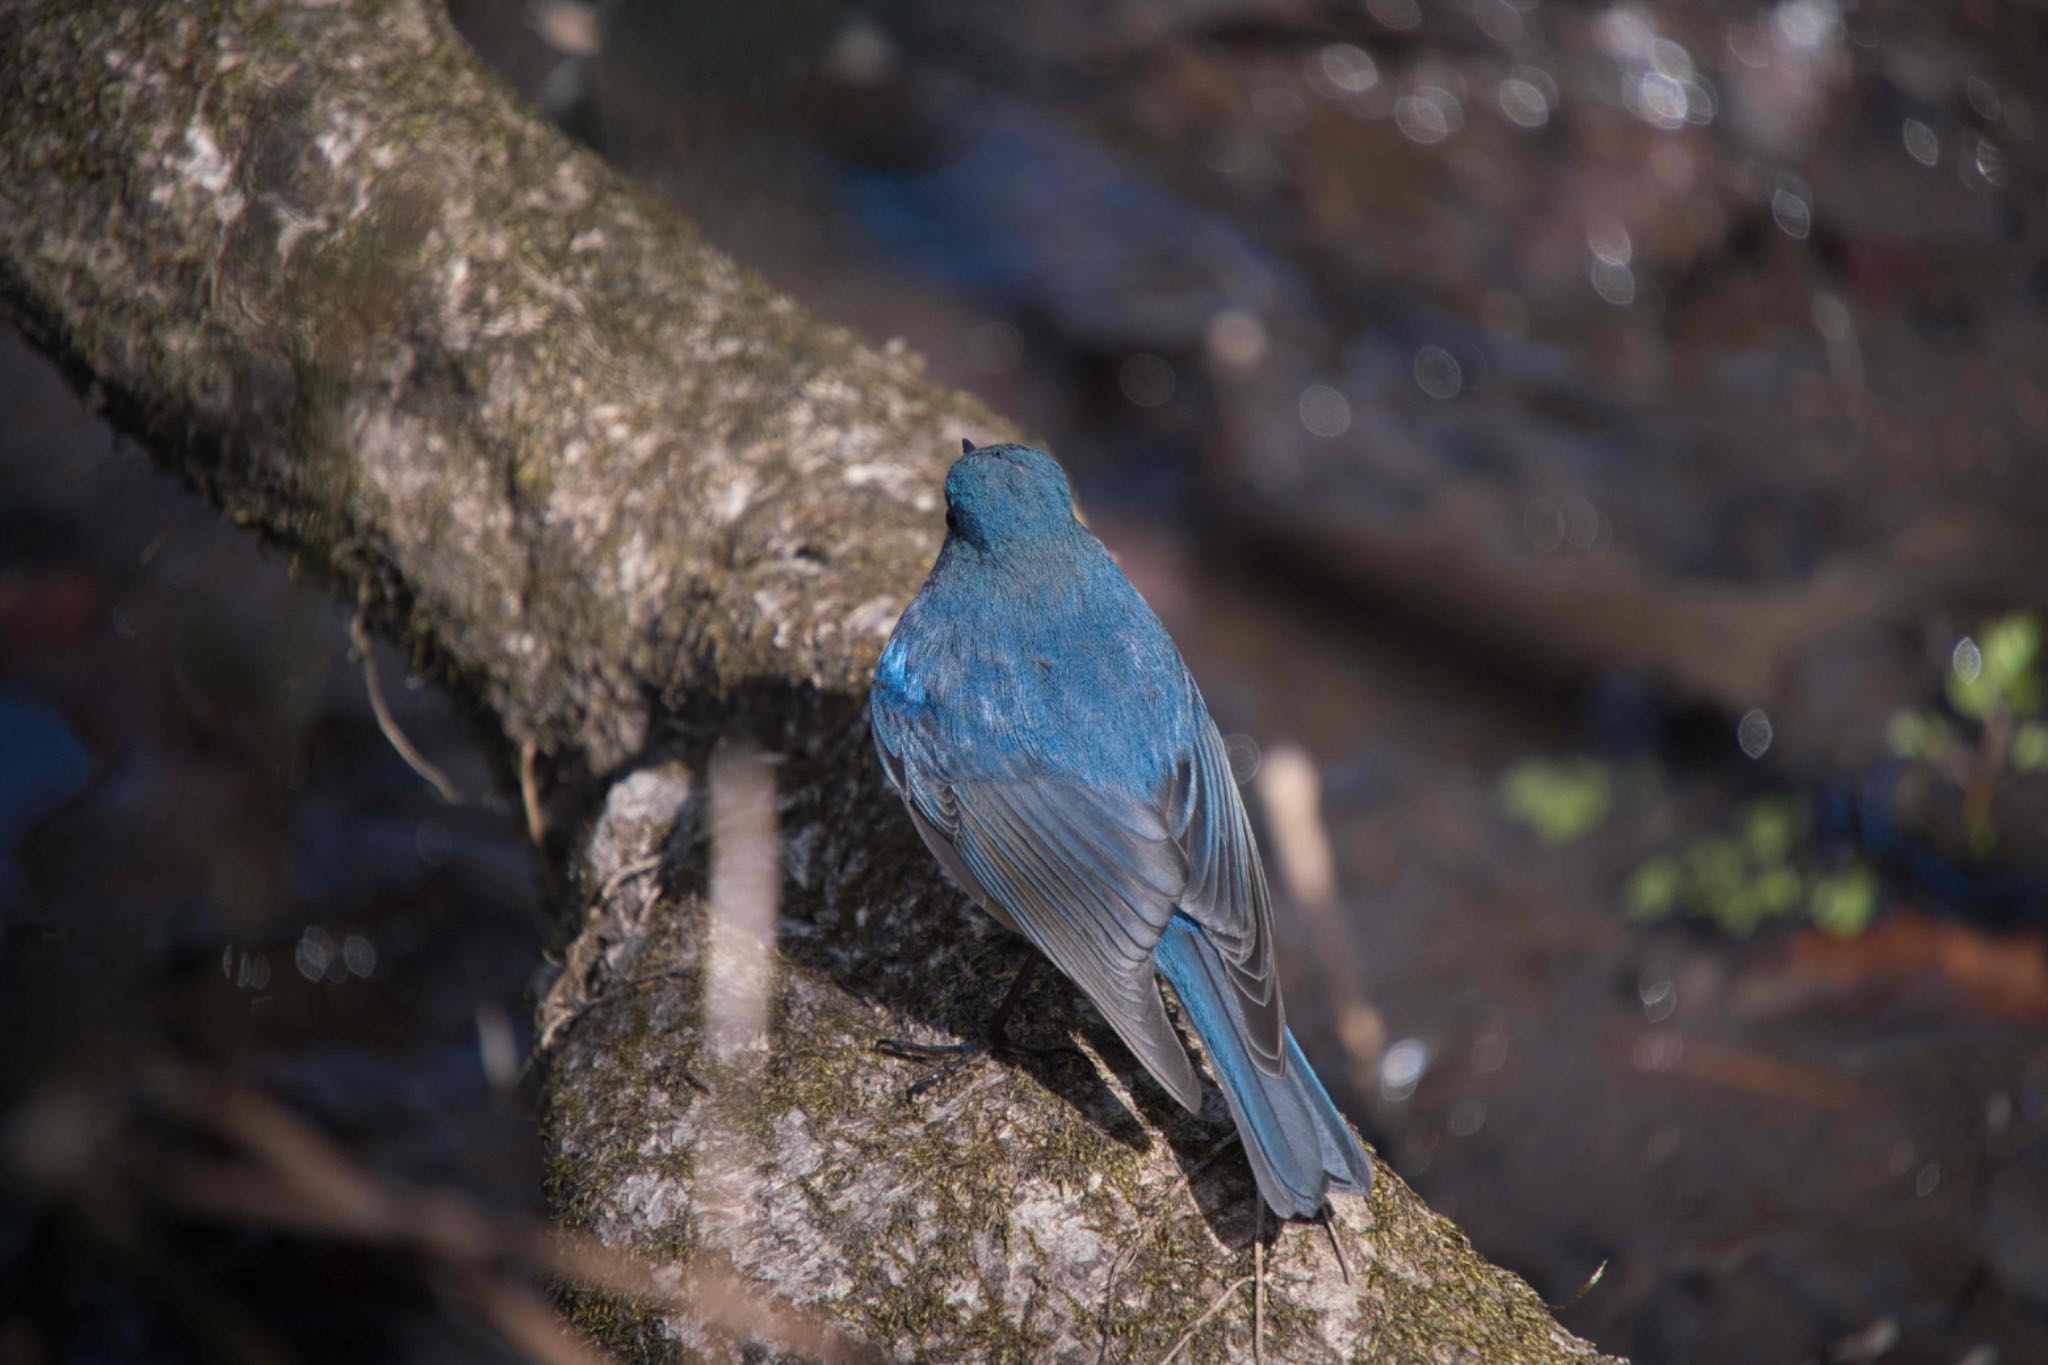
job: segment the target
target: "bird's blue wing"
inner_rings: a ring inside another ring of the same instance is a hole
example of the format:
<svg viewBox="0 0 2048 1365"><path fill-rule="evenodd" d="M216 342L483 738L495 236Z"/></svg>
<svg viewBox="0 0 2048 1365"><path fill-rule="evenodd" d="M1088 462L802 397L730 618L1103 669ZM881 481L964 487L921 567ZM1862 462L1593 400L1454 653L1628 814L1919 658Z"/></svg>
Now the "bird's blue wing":
<svg viewBox="0 0 2048 1365"><path fill-rule="evenodd" d="M1191 1065L1164 1011L1154 974L1156 947L1176 909L1186 914L1214 945L1242 1017L1245 1049L1253 1064L1275 1074L1283 1067L1284 1021L1273 961L1270 897L1257 849L1220 737L1191 678L1187 680L1190 744L1162 790L1150 797L1102 791L1023 753L961 774L952 753L928 734L923 710L877 699L872 712L878 753L928 845L961 885L1029 939L1085 992L1164 1087L1192 1108L1199 1102Z"/></svg>
<svg viewBox="0 0 2048 1365"><path fill-rule="evenodd" d="M1218 954L1242 1012L1247 1053L1264 1070L1276 1073L1282 1068L1285 1024L1274 962L1271 897L1256 843L1221 737L1189 677L1195 731L1187 758L1176 772L1165 800L1165 816L1189 869L1178 907L1199 927Z"/></svg>
<svg viewBox="0 0 2048 1365"><path fill-rule="evenodd" d="M1199 1082L1166 1012L1155 976L1154 952L1185 880L1184 864L1157 811L1138 804L1123 805L1066 784L1041 778L970 783L954 789L961 817L954 848L982 885L1038 947L1089 996L1135 1054L1173 1095L1191 1109L1199 1108Z"/></svg>
<svg viewBox="0 0 2048 1365"><path fill-rule="evenodd" d="M1200 1107L1200 1089L1190 1061L1169 1019L1155 977L1155 949L1187 883L1186 862L1157 805L1091 789L1020 756L971 777L953 773L914 721L893 707L876 706L874 734L885 768L912 811L920 832L958 882L1024 935L1088 996L1136 1056L1173 1096L1192 1110Z"/></svg>

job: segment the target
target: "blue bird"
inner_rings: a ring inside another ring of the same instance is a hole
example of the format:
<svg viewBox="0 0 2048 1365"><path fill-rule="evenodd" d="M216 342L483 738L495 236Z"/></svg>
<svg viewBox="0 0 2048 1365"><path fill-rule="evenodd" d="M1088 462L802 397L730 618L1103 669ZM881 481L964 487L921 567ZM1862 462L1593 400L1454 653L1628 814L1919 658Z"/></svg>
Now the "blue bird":
<svg viewBox="0 0 2048 1365"><path fill-rule="evenodd" d="M1282 1218L1318 1215L1330 1191L1365 1194L1372 1179L1368 1159L1287 1029L1273 958L1272 906L1259 854L1218 730L1167 631L1097 539L1075 519L1067 477L1050 455L1018 444L973 447L972 443L946 476L947 536L929 577L896 626L878 665L869 705L880 760L925 842L954 879L999 921L1022 935L1084 992L1155 1079L1188 1110L1200 1109L1200 1082L1166 1011L1154 972L1169 981L1217 1073L1264 1198ZM1034 957L997 1011L996 1040L1036 963Z"/></svg>

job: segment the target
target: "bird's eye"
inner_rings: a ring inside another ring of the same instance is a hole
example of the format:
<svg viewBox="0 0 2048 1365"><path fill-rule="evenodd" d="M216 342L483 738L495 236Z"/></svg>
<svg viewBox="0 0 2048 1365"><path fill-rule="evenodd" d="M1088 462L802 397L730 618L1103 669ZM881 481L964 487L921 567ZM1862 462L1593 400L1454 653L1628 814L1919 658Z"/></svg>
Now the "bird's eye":
<svg viewBox="0 0 2048 1365"><path fill-rule="evenodd" d="M958 529L957 517L954 511L949 506L946 517L946 525L949 532L953 533L957 533Z"/></svg>

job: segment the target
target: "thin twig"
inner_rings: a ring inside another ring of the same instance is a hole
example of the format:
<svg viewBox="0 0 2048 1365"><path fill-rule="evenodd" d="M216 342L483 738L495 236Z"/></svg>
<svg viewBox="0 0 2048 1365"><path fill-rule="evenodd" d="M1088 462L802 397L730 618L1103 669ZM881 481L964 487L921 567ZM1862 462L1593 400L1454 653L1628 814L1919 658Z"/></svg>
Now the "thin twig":
<svg viewBox="0 0 2048 1365"><path fill-rule="evenodd" d="M1255 1365L1263 1365L1264 1356L1263 1348L1266 1293L1265 1282L1265 1244L1264 1231L1266 1204L1262 1193L1256 1201L1254 1248L1255 1270L1254 1321L1253 1354Z"/></svg>
<svg viewBox="0 0 2048 1365"><path fill-rule="evenodd" d="M524 1077L541 1057L549 1053L560 1036L601 1000L613 998L613 991L583 999L564 1013L560 1002L573 995L581 995L595 987L597 964L588 960L577 962L596 950L588 928L572 947L563 971L540 1006L541 1027L520 1074ZM590 905L591 915L604 908L628 879L660 870L661 856L650 855L618 868L605 880ZM637 913L644 914L648 904L659 891L658 883ZM681 972L657 973L645 980L667 979ZM692 1084L704 1089L693 1077Z"/></svg>
<svg viewBox="0 0 2048 1365"><path fill-rule="evenodd" d="M1184 1333L1164 1357L1159 1361L1157 1365L1170 1365L1191 1341L1197 1332L1211 1320L1223 1307L1231 1296L1248 1284L1253 1283L1254 1277L1245 1276L1230 1284L1191 1326Z"/></svg>
<svg viewBox="0 0 2048 1365"><path fill-rule="evenodd" d="M1351 1274L1337 1235L1331 1208L1326 1203L1319 1219L1329 1238L1330 1244L1346 1285L1351 1284Z"/></svg>
<svg viewBox="0 0 2048 1365"><path fill-rule="evenodd" d="M613 872L600 887L595 902L596 906L607 904L620 888L628 881L658 870L663 862L661 855L657 853L624 865Z"/></svg>
<svg viewBox="0 0 2048 1365"><path fill-rule="evenodd" d="M450 778L413 745L401 729L387 705L382 692L372 644L363 613L359 610L352 622L351 632L354 648L361 661L372 712L383 735L409 767L432 786L443 801L451 806L464 804L463 794Z"/></svg>
<svg viewBox="0 0 2048 1365"><path fill-rule="evenodd" d="M538 742L529 736L521 745L519 779L524 815L530 842L537 848L544 848L545 822L540 799L537 776Z"/></svg>
<svg viewBox="0 0 2048 1365"><path fill-rule="evenodd" d="M1257 776L1256 790L1264 804L1279 881L1307 924L1322 971L1324 993L1332 1004L1339 1037L1348 1054L1350 1076L1365 1088L1372 1088L1385 1038L1385 1024L1364 990L1366 975L1358 963L1355 945L1340 911L1335 856L1322 802L1321 779L1313 758L1298 744L1279 744L1268 752Z"/></svg>
<svg viewBox="0 0 2048 1365"><path fill-rule="evenodd" d="M1604 1258L1582 1285L1570 1297L1559 1303L1549 1303L1546 1299L1546 1304L1555 1312L1571 1307L1593 1290L1602 1280L1607 1269L1609 1262Z"/></svg>
<svg viewBox="0 0 2048 1365"><path fill-rule="evenodd" d="M552 1050L556 1042L588 1012L604 1001L619 997L618 991L662 980L671 979L687 974L679 969L611 982L601 994L587 998L563 1015L554 1012L555 999L571 983L567 971L548 994L541 1011L544 1024L521 1069L522 1078L529 1073L538 1061ZM606 906L628 880L659 871L663 861L659 854L644 857L617 868L606 878L591 902L592 913ZM692 1086L707 1094L709 1090L700 1080L686 1072L686 1077ZM591 978L587 973L583 978L587 985Z"/></svg>

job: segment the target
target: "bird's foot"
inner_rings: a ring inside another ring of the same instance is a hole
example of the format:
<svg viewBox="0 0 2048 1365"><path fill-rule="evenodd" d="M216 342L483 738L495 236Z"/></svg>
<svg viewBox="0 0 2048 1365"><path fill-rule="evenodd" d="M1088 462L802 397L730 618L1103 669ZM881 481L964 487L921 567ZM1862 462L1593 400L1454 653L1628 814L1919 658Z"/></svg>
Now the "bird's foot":
<svg viewBox="0 0 2048 1365"><path fill-rule="evenodd" d="M898 1059L938 1063L906 1089L906 1098L916 1100L941 1083L964 1072L983 1059L996 1055L1043 1057L1065 1054L1085 1059L1085 1054L1070 1045L1041 1046L1016 1042L999 1033L986 1039L945 1045L890 1038L878 1039L874 1045L876 1051Z"/></svg>
<svg viewBox="0 0 2048 1365"><path fill-rule="evenodd" d="M992 1051L986 1042L976 1041L950 1045L925 1044L905 1039L884 1038L875 1042L875 1050L885 1055L905 1060L938 1063L915 1081L906 1089L906 1099L915 1100L945 1080L965 1071Z"/></svg>

